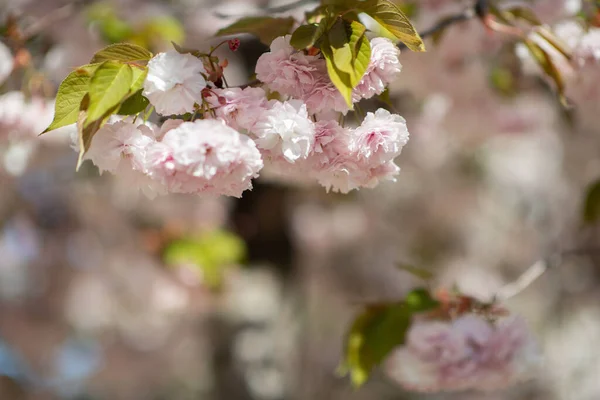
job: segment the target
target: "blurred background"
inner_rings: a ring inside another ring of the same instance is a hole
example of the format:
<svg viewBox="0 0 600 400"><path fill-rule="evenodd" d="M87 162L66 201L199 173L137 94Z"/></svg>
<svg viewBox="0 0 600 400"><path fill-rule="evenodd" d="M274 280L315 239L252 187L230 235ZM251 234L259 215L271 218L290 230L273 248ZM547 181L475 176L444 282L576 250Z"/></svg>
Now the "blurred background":
<svg viewBox="0 0 600 400"><path fill-rule="evenodd" d="M402 52L403 73L390 90L391 107L406 118L412 138L397 162L402 170L397 182L345 195L327 193L320 187L261 179L240 199L171 195L151 200L135 194L111 175L100 176L91 163L75 173L76 156L65 131L36 137L51 121L57 84L74 68L87 63L95 51L112 42L131 41L158 51L170 49L170 41L201 49L222 41L211 35L241 16L260 15L291 1L217 0L0 0L0 26L4 51L0 51L0 73L8 72L0 88L0 399L155 400L240 400L479 399L600 400L600 277L594 205L600 198L595 182L600 176L600 73L590 71L586 83L571 92L574 108L563 108L547 81L520 58L512 38L488 32L476 18L453 25L428 45L428 53ZM336 375L347 325L365 302L397 299L422 282L397 266L407 264L435 271L435 286L457 287L469 294L488 300L537 261L566 251L571 252L523 292L509 300L508 308L525 316L542 345L546 364L536 379L503 392L417 395L404 392L379 370L361 390L351 389L349 379ZM225 74L231 86L248 82L257 57L268 48L252 37L241 35L241 49L234 54L223 45L218 56L230 60ZM419 0L402 3L420 30L427 29L445 17L472 5L471 1ZM583 12L588 2L565 0L526 1L542 21L552 24ZM311 4L286 12L301 19ZM373 110L383 105L374 100L364 108Z"/></svg>

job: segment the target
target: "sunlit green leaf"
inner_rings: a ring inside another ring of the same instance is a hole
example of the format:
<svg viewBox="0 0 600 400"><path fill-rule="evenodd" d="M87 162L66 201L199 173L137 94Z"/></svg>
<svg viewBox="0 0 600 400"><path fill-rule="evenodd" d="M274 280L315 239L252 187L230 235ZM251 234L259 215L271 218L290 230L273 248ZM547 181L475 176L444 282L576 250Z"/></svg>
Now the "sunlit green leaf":
<svg viewBox="0 0 600 400"><path fill-rule="evenodd" d="M380 24L402 42L410 49L414 51L425 51L425 46L420 36L406 15L402 12L400 8L392 2L388 0L367 0L365 1L356 1L354 4L357 9L367 14Z"/></svg>
<svg viewBox="0 0 600 400"><path fill-rule="evenodd" d="M310 24L308 25L302 25L293 32L290 40L290 44L296 49L301 50L312 46L318 38L319 28L319 24Z"/></svg>
<svg viewBox="0 0 600 400"><path fill-rule="evenodd" d="M179 239L172 242L168 245L163 254L164 262L170 265L177 265L186 264L195 266L206 284L213 288L218 288L221 283L225 269L244 260L246 253L245 243L236 235L230 232L218 230L200 235Z"/></svg>
<svg viewBox="0 0 600 400"><path fill-rule="evenodd" d="M352 92L353 88L352 81L350 74L338 68L335 63L333 49L326 34L321 45L321 51L326 61L328 75L335 87L339 90L349 107L352 107Z"/></svg>
<svg viewBox="0 0 600 400"><path fill-rule="evenodd" d="M142 46L146 45L150 46L155 45L160 45L161 43L182 42L185 37L185 32L181 22L175 18L168 16L162 16L149 19L143 25L140 31L132 37L131 41Z"/></svg>
<svg viewBox="0 0 600 400"><path fill-rule="evenodd" d="M403 344L413 315L417 313L434 309L439 305L425 289L416 289L408 294L403 301L395 303L386 303L370 305L354 321L346 338L345 345L345 358L341 369L350 374L353 385L357 387L362 385L367 379L373 368L381 363L390 353L393 349Z"/></svg>
<svg viewBox="0 0 600 400"><path fill-rule="evenodd" d="M153 55L149 50L137 45L129 43L119 43L110 45L99 51L94 55L91 62L94 63L99 63L105 61L117 61L137 63L144 63L151 59Z"/></svg>
<svg viewBox="0 0 600 400"><path fill-rule="evenodd" d="M257 36L264 44L269 45L276 37L283 36L291 32L295 20L291 17L284 18L264 17L247 17L241 19L229 26L218 31L216 36L221 36L245 33L251 34Z"/></svg>
<svg viewBox="0 0 600 400"><path fill-rule="evenodd" d="M81 101L88 91L91 77L99 64L91 64L82 66L69 74L63 81L59 87L56 98L55 103L54 119L50 125L43 133L71 124L76 123L79 115Z"/></svg>
<svg viewBox="0 0 600 400"><path fill-rule="evenodd" d="M130 88L130 94L134 93L143 88L144 83L148 73L147 67L142 67L132 66L132 82Z"/></svg>
<svg viewBox="0 0 600 400"><path fill-rule="evenodd" d="M87 118L84 127L101 118L111 109L120 104L128 94L132 85L133 77L132 69L128 64L112 61L106 61L97 68L91 79L89 87L89 106L87 110Z"/></svg>

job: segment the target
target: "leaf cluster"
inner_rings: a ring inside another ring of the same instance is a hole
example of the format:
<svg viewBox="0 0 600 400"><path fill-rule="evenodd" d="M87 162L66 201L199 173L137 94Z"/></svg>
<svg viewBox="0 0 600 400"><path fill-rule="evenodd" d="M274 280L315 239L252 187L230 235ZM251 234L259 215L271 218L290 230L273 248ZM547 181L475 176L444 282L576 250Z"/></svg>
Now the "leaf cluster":
<svg viewBox="0 0 600 400"><path fill-rule="evenodd" d="M343 96L349 106L352 107L352 91L361 80L368 66L371 55L370 43L366 35L367 29L360 19L361 14L368 15L398 40L414 51L425 51L425 47L421 38L407 16L398 5L389 0L337 0L328 1L306 14L304 23L292 31L294 21L290 18L258 17L244 18L219 31L216 35L229 35L243 33L253 34L268 46L275 37L291 34L290 44L299 51L320 52L326 61L328 74L332 82Z"/></svg>
<svg viewBox="0 0 600 400"><path fill-rule="evenodd" d="M95 53L89 64L79 67L68 75L60 85L56 96L54 118L51 124L43 133L75 123L77 124L80 155L78 163L79 168L85 153L89 148L94 135L108 119L112 114L133 115L142 111L148 106L148 101L142 94L142 87L148 71L146 64L153 56L151 52L144 48L136 45L122 43L109 46Z"/></svg>

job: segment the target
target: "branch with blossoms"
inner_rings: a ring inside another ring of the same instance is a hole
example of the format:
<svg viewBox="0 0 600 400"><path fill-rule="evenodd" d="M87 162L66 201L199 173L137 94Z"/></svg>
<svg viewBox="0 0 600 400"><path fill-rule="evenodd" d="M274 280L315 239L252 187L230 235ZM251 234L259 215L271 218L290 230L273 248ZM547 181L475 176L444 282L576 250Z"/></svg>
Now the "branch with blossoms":
<svg viewBox="0 0 600 400"><path fill-rule="evenodd" d="M550 55L554 51L570 56L557 39L521 7L498 9L481 0L458 15L446 18L420 35L406 15L390 0L348 0L318 6L299 22L292 18L246 17L219 31L218 35L254 34L270 48L255 63L256 80L241 87L229 87L223 73L229 64L215 55L216 47L227 45L234 52L241 44L238 39L226 40L209 50L187 49L174 44L174 50L153 54L143 47L126 43L115 44L98 51L88 63L72 71L61 84L56 97L54 119L45 132L73 124L77 129L78 166L88 159L102 172L110 172L151 197L173 193L241 197L262 173L284 179L316 182L329 191L345 193L363 188L372 188L385 181L395 181L400 169L395 161L410 138L405 118L382 108L361 117L353 127L344 118L362 100L381 95L401 72L400 47L424 52L423 38L441 33L450 26L477 16L493 32L512 35L521 40L562 93L562 80ZM530 376L539 363L539 350L521 318L513 316L497 301L485 303L458 292L434 292L418 288L399 302L367 304L348 332L343 369L357 386L366 382L372 369L383 363L389 375L409 390L430 391L502 388ZM396 39L374 35L361 21L360 15L367 14ZM160 125L150 121L153 112L160 116ZM542 39L536 41L527 36L533 32ZM533 279L543 272L538 267L532 275Z"/></svg>

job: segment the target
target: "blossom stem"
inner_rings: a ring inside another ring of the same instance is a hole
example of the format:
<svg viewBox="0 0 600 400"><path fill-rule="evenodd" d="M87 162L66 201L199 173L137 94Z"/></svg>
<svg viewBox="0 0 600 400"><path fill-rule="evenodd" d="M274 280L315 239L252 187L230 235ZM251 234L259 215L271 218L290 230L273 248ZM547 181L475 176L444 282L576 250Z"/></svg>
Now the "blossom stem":
<svg viewBox="0 0 600 400"><path fill-rule="evenodd" d="M144 122L147 122L150 116L154 110L154 106L151 106L149 110L144 114Z"/></svg>

